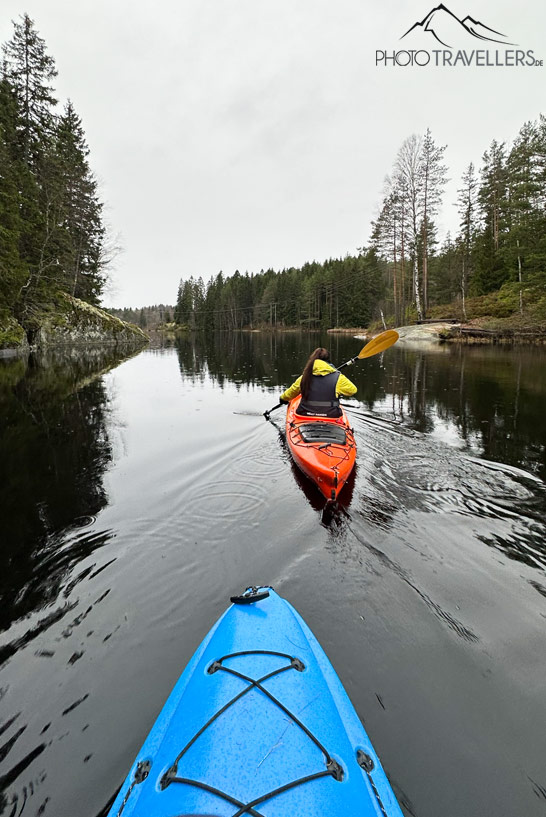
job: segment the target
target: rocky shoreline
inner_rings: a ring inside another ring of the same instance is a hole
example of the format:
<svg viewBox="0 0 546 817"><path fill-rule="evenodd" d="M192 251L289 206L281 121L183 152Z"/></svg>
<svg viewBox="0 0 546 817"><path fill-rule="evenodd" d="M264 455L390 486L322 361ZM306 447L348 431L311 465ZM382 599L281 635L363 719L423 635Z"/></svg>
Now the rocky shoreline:
<svg viewBox="0 0 546 817"><path fill-rule="evenodd" d="M482 344L511 344L520 343L546 345L546 333L540 330L507 328L503 329L489 329L469 323L460 323L453 321L440 321L399 327L395 328L399 335L398 345L409 346L417 345L421 347L427 345L434 346L445 343ZM370 339L370 334L365 331L355 336L362 339Z"/></svg>
<svg viewBox="0 0 546 817"><path fill-rule="evenodd" d="M28 354L29 352L62 346L107 345L111 347L144 345L149 342L149 336L140 328L111 315L100 308L64 293L59 293L54 306L34 316L30 325L24 328L13 316L0 317L0 357L8 357Z"/></svg>

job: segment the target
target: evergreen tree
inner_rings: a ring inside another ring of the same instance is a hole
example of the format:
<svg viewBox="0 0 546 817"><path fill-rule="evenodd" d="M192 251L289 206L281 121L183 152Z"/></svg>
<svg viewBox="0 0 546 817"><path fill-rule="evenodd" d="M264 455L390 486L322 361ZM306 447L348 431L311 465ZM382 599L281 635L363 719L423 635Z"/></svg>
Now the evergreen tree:
<svg viewBox="0 0 546 817"><path fill-rule="evenodd" d="M182 279L179 283L176 302L174 309L174 319L175 323L179 325L182 324L181 316L180 311L180 307L182 296L183 284ZM142 309L140 314L143 315Z"/></svg>
<svg viewBox="0 0 546 817"><path fill-rule="evenodd" d="M63 233L62 245L59 249L59 262L65 274L67 288L76 296L96 303L104 285L102 246L104 238L104 228L101 221L102 205L97 196L97 184L90 170L87 158L89 151L80 119L69 99L57 127L55 137L56 162L59 176L58 181L61 198L60 208L62 213L61 225Z"/></svg>
<svg viewBox="0 0 546 817"><path fill-rule="evenodd" d="M433 303L442 304L449 303L460 292L460 259L461 251L460 244L453 241L449 232L442 245L439 253L431 258L430 268L431 276L430 296Z"/></svg>
<svg viewBox="0 0 546 817"><path fill-rule="evenodd" d="M192 277L188 280L180 282L179 293L176 306L176 320L179 325L188 326L194 329L194 282Z"/></svg>
<svg viewBox="0 0 546 817"><path fill-rule="evenodd" d="M472 276L472 251L477 231L477 200L478 182L472 161L462 176L462 187L458 191L458 210L460 221L460 232L458 238L458 242L460 250L461 266L460 287L462 302L463 315L466 320L466 299L468 283Z"/></svg>
<svg viewBox="0 0 546 817"><path fill-rule="evenodd" d="M536 196L533 203L533 217L535 225L535 240L528 259L528 280L532 283L543 287L546 286L546 116L541 114L536 126L535 150L537 159L535 169Z"/></svg>
<svg viewBox="0 0 546 817"><path fill-rule="evenodd" d="M21 216L21 195L20 190L23 171L22 163L18 160L17 139L17 107L15 95L8 81L4 79L0 81L0 309L10 307L16 302L19 291L25 280L25 267L20 257L19 247L23 226Z"/></svg>
<svg viewBox="0 0 546 817"><path fill-rule="evenodd" d="M545 268L546 257L540 250L540 240L544 230L544 210L542 205L544 194L542 183L543 169L545 156L541 149L538 127L534 122L527 122L521 129L509 154L507 162L508 184L508 207L509 233L507 237L505 255L511 279L518 277L520 312L523 312L523 275Z"/></svg>
<svg viewBox="0 0 546 817"><path fill-rule="evenodd" d="M104 286L107 261L104 245L104 229L101 218L102 207L88 162L89 152L80 120L69 100L62 116L58 119L53 112L56 104L52 83L56 73L54 59L47 54L44 41L39 37L29 16L25 14L14 26L14 37L3 46L4 60L0 91L0 265L1 272L0 297L28 331L39 324L41 311L63 291L97 304Z"/></svg>
<svg viewBox="0 0 546 817"><path fill-rule="evenodd" d="M10 83L15 92L20 112L20 116L18 129L25 162L34 169L48 137L52 135L54 124L53 109L57 102L51 82L57 75L54 59L47 54L44 40L39 36L30 17L25 12L19 23L14 22L14 34L12 40L3 46L4 60L4 76Z"/></svg>
<svg viewBox="0 0 546 817"><path fill-rule="evenodd" d="M204 312L205 294L205 286L202 277L199 277L194 283L193 296L194 314L195 316L194 323L195 329L206 329L206 317Z"/></svg>
<svg viewBox="0 0 546 817"><path fill-rule="evenodd" d="M472 288L475 294L483 294L498 289L509 278L503 253L508 222L507 217L507 173L505 144L493 140L489 150L484 153L481 174L481 182L478 195L483 227L476 243L476 265Z"/></svg>

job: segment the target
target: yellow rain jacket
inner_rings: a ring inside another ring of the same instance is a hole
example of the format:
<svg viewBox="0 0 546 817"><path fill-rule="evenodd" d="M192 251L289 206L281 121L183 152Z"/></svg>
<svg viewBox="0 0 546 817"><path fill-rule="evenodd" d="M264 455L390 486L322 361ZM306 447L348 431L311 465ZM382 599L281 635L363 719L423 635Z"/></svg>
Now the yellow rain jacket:
<svg viewBox="0 0 546 817"><path fill-rule="evenodd" d="M336 397L345 396L353 396L357 391L357 387L346 377L340 372L336 385ZM317 358L313 365L313 375L326 375L336 371L335 367L323 360ZM289 388L284 391L279 399L289 401L300 394L301 375Z"/></svg>

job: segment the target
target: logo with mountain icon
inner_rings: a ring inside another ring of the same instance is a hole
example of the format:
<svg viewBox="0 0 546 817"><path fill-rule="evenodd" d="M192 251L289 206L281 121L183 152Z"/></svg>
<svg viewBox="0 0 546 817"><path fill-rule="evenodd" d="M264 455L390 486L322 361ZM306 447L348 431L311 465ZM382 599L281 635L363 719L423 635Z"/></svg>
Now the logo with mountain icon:
<svg viewBox="0 0 546 817"><path fill-rule="evenodd" d="M412 44L416 39L423 45L431 45L433 40L448 48L457 48L469 46L477 40L484 42L498 43L507 46L517 45L508 41L505 35L468 15L461 20L444 5L440 4L429 12L422 21L418 21L411 26L400 39L411 36Z"/></svg>
<svg viewBox="0 0 546 817"><path fill-rule="evenodd" d="M544 68L544 60L537 57L532 49L524 49L509 41L507 35L468 15L461 19L441 3L430 11L423 19L416 22L400 37L398 48L377 48L375 52L375 64L383 68L406 69L424 69L428 66L446 69L473 68L511 68L526 69L534 67Z"/></svg>

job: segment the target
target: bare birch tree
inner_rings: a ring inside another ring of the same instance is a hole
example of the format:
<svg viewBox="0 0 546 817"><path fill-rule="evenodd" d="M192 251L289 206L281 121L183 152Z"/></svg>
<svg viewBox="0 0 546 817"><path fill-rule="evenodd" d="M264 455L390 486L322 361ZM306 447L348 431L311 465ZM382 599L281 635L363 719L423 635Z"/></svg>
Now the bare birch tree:
<svg viewBox="0 0 546 817"><path fill-rule="evenodd" d="M403 197L407 214L410 236L410 248L413 264L413 293L419 321L423 319L418 257L418 250L419 232L422 219L423 195L421 165L422 139L414 134L404 141L398 153L395 164L395 185Z"/></svg>
<svg viewBox="0 0 546 817"><path fill-rule="evenodd" d="M400 323L405 323L406 319L407 296L406 271L406 258L408 251L408 238L411 234L411 226L409 218L408 196L404 179L397 175L393 182L393 189L394 201L397 212L399 251L400 283Z"/></svg>

